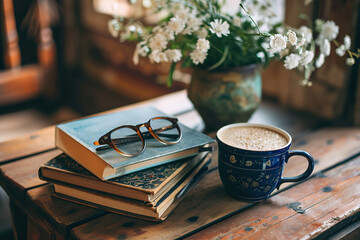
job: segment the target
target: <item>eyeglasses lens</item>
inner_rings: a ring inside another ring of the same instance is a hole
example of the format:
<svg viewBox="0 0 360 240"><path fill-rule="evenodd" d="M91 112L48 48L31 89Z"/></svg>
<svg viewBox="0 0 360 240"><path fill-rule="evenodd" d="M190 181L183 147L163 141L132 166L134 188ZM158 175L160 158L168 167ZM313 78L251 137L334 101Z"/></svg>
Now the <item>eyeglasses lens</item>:
<svg viewBox="0 0 360 240"><path fill-rule="evenodd" d="M117 149L126 154L137 154L142 151L143 147L144 147L140 137L134 129L126 127L123 127L112 132L110 136L112 142Z"/></svg>
<svg viewBox="0 0 360 240"><path fill-rule="evenodd" d="M166 119L153 119L150 121L150 125L153 130L153 131L157 136L157 137L166 142L170 142L171 143L176 142L179 140L180 136L180 131L177 129L175 124L174 124L170 121Z"/></svg>

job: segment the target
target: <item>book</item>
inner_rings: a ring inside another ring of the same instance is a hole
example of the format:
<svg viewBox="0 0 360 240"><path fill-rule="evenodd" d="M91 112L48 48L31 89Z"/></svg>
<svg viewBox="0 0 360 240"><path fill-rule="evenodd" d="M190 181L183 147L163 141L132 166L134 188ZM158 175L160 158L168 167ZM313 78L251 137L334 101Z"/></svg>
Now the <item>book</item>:
<svg viewBox="0 0 360 240"><path fill-rule="evenodd" d="M197 164L206 157L207 153L203 152L193 157L188 157L181 160L168 163L129 174L104 181L99 179L76 162L64 153L55 157L43 165L39 169L39 178L45 181L57 184L89 189L119 196L156 204L166 193L170 189Z"/></svg>
<svg viewBox="0 0 360 240"><path fill-rule="evenodd" d="M208 149L215 148L216 144L215 140L202 133L189 128L180 123L179 124L182 134L182 140L175 145L149 144L141 154L133 157L127 157L120 154L112 149L101 151L96 151L96 146L92 143L98 140L100 136L117 127L123 125L134 125L146 122L153 117L162 116L169 116L153 107L149 106L145 106L124 111L107 114L73 121L57 125L55 129L55 143L57 147L81 165L100 179L105 180L173 161L190 156L194 156L202 149ZM152 140L146 139L147 143Z"/></svg>
<svg viewBox="0 0 360 240"><path fill-rule="evenodd" d="M166 219L171 212L180 202L183 197L208 170L208 166L211 160L211 153L210 153L203 159L174 186L162 197L158 203L154 206L145 202L119 197L114 195L82 188L76 188L65 185L58 184L54 184L54 191L53 196L66 200L101 209L125 215L152 221L162 221Z"/></svg>

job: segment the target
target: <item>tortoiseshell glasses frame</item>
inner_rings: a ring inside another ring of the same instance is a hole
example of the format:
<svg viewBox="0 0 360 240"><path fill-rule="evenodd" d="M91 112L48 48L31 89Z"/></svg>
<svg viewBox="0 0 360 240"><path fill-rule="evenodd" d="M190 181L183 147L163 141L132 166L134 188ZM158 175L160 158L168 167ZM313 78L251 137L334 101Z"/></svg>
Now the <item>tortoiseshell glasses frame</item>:
<svg viewBox="0 0 360 240"><path fill-rule="evenodd" d="M178 119L170 117L154 117L147 121L147 122L136 125L123 125L115 128L110 131L99 138L100 139L92 144L97 145L108 145L96 148L96 151L99 151L107 149L112 148L120 154L125 156L130 157L136 156L143 152L146 146L146 143L144 139L152 137L161 143L167 145L172 145L178 143L182 137L182 133L180 128L178 124ZM136 142L141 140L142 146L140 150L135 153L128 153L118 148L117 145ZM128 135L124 135L124 137L116 138L112 138L112 134L117 131L125 130L125 131L130 129L132 130L133 134ZM167 124L160 127L154 128L153 122L160 122L156 120L163 120ZM145 127L149 132L141 132L139 128ZM173 133L169 133L165 131L173 131Z"/></svg>

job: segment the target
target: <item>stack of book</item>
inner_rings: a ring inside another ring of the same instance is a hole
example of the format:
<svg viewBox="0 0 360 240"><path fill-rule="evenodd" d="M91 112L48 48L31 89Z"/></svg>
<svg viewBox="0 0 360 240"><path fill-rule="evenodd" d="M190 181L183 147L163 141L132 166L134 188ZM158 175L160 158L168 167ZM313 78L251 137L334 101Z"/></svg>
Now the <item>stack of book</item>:
<svg viewBox="0 0 360 240"><path fill-rule="evenodd" d="M156 140L146 139L147 145L142 153L133 157L127 157L120 154L111 148L99 152L93 142L112 129L122 125L135 125L145 122L151 118L166 115L153 107L143 107L135 109L88 118L61 124L56 126L55 142L57 147L64 152L39 168L39 178L54 184L54 191L53 196L86 205L126 215L153 221L163 221L179 203L185 194L201 177L205 173L214 153L215 141L211 138L201 133L191 129L179 123L182 134L182 138L178 143L171 145L156 144Z"/></svg>

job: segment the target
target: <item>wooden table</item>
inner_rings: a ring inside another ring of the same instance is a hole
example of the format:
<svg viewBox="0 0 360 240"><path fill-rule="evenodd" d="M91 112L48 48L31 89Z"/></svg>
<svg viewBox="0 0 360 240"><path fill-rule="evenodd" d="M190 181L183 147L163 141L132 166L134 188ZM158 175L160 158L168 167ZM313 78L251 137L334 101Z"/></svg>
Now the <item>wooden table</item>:
<svg viewBox="0 0 360 240"><path fill-rule="evenodd" d="M212 162L212 168L188 194L164 223L154 223L135 219L80 205L51 197L52 185L40 180L37 174L39 166L61 152L54 147L54 125L20 138L6 142L0 143L0 183L9 195L11 211L14 219L14 230L17 238L42 239L129 239L133 238L148 239L171 239L178 238L201 239L322 239L330 236L337 238L359 239L360 233L360 128L350 127L344 128L332 127L322 127L321 122L297 113L290 113L278 107L264 103L250 121L266 123L279 126L290 132L295 140L292 148L306 150L314 156L316 164L313 176L302 183L284 186L269 199L257 204L244 203L233 199L226 194L219 179L216 162ZM152 104L167 113L178 116L181 121L193 128L202 129L203 125L201 119L187 98L185 92L181 91L152 100L113 110L117 111L145 104ZM306 162L291 159L285 168L285 176L292 176L301 173L306 166Z"/></svg>

